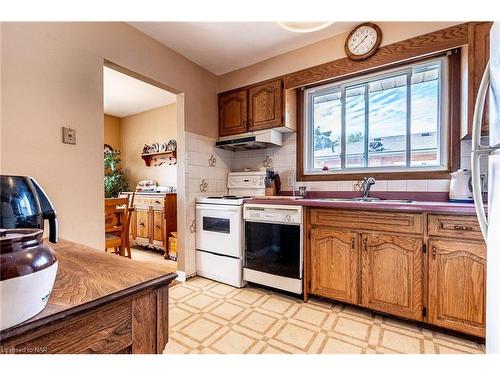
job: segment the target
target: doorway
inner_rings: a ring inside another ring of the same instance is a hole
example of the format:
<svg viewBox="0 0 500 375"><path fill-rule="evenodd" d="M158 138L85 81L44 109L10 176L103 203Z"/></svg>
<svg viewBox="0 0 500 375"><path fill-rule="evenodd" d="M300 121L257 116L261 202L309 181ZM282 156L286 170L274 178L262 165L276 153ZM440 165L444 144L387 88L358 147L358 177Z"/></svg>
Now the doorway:
<svg viewBox="0 0 500 375"><path fill-rule="evenodd" d="M131 257L135 261L161 264L167 271L177 271L180 252L178 231L179 222L177 194L178 190L180 173L177 161L179 157L177 143L184 128L183 112L178 109L183 106L183 95L173 90L133 72L109 62L105 62L103 68L104 172L104 189L106 198L128 198L131 211L126 225ZM182 118L178 116L180 111Z"/></svg>

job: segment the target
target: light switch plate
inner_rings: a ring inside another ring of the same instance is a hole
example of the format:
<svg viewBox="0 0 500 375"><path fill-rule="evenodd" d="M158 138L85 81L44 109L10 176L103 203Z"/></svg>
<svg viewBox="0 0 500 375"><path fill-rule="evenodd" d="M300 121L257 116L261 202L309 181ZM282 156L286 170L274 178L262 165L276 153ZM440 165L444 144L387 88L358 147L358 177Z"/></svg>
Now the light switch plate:
<svg viewBox="0 0 500 375"><path fill-rule="evenodd" d="M63 137L63 143L76 145L76 129L71 128L67 127L62 127Z"/></svg>

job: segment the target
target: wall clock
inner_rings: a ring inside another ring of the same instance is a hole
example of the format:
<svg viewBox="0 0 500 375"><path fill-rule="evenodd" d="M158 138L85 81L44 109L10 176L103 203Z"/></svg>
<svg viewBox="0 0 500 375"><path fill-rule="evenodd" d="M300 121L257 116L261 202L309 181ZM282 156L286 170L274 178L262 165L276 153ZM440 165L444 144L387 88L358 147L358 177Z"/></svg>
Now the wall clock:
<svg viewBox="0 0 500 375"><path fill-rule="evenodd" d="M382 32L378 26L372 23L364 23L355 27L349 34L345 42L345 51L349 58L356 60L362 60L367 58L374 54L380 45L382 37Z"/></svg>

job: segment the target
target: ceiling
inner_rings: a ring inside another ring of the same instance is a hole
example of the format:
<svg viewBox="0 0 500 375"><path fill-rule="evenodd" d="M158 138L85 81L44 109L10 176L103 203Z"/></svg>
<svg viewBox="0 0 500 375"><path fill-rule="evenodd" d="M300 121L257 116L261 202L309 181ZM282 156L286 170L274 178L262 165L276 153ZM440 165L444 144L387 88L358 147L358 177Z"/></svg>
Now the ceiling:
<svg viewBox="0 0 500 375"><path fill-rule="evenodd" d="M104 103L104 113L110 115L116 116L121 118L170 104L176 102L176 95L164 90L104 66L103 73Z"/></svg>
<svg viewBox="0 0 500 375"><path fill-rule="evenodd" d="M360 22L336 22L326 28L319 31L308 33L297 33L285 30L275 22L130 22L129 24L194 62L215 74L220 75L267 59L350 30Z"/></svg>

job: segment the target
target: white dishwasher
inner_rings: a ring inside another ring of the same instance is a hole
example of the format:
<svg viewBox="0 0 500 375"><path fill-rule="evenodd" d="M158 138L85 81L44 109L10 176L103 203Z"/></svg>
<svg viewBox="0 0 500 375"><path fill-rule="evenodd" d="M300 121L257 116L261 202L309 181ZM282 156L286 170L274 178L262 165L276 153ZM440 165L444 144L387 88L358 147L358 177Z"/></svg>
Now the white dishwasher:
<svg viewBox="0 0 500 375"><path fill-rule="evenodd" d="M246 281L298 294L303 293L303 210L301 206L293 205L249 204L244 204L244 219L245 241L243 279Z"/></svg>

